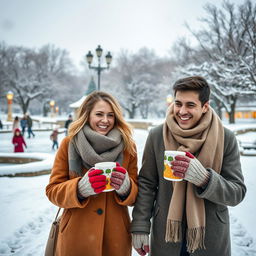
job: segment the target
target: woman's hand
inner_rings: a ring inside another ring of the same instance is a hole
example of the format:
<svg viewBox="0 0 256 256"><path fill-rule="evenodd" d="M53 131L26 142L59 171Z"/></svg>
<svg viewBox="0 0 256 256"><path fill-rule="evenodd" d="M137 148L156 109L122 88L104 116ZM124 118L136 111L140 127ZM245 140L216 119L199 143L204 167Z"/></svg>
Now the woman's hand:
<svg viewBox="0 0 256 256"><path fill-rule="evenodd" d="M110 179L111 183L110 184L116 191L120 196L125 196L129 194L131 185L130 183L130 179L128 173L126 169L122 167L117 163L117 167L114 168Z"/></svg>
<svg viewBox="0 0 256 256"><path fill-rule="evenodd" d="M102 170L91 168L83 177L78 183L78 191L81 196L86 197L100 193L106 188L106 176L101 173L103 173Z"/></svg>

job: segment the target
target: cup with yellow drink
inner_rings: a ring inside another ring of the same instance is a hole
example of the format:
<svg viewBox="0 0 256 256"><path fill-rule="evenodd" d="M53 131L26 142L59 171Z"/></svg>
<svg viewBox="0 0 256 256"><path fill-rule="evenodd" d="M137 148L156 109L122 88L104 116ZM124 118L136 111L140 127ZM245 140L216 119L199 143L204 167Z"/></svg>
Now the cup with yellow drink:
<svg viewBox="0 0 256 256"><path fill-rule="evenodd" d="M184 155L185 157L185 152L179 151L165 151L164 154L164 168L163 175L164 179L172 181L182 181L183 179L174 175L171 166L170 162L174 160L175 160L175 156L180 155Z"/></svg>
<svg viewBox="0 0 256 256"><path fill-rule="evenodd" d="M117 167L115 162L99 162L101 163L96 163L95 165L95 169L98 169L103 171L103 173L102 174L106 176L106 180L107 182L106 187L103 191L103 192L107 192L115 190L114 189L110 184L110 180L111 174L113 170L113 168Z"/></svg>

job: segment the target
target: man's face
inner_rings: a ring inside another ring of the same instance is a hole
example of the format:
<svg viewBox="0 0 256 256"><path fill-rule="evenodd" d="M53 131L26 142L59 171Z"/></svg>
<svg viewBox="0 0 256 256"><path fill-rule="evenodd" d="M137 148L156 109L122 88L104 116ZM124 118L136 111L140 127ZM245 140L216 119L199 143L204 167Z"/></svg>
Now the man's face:
<svg viewBox="0 0 256 256"><path fill-rule="evenodd" d="M209 108L209 102L206 102L202 107L202 105L199 99L199 95L197 92L193 91L177 91L176 93L174 105L174 116L178 124L182 129L186 130L195 127L201 118L203 114L207 112Z"/></svg>

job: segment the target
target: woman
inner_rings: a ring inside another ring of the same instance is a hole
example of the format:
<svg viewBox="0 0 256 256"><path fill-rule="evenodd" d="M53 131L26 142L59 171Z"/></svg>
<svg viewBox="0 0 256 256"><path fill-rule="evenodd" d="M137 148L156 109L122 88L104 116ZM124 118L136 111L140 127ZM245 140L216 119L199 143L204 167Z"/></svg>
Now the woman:
<svg viewBox="0 0 256 256"><path fill-rule="evenodd" d="M131 136L131 130L129 126L122 117L121 108L115 99L110 95L100 91L89 94L79 109L77 121L72 122L69 128L69 136L64 138L57 153L51 175L49 184L46 188L46 193L50 201L56 205L65 209L60 224L60 231L57 243L56 255L66 256L75 255L82 255L99 256L103 255L120 256L126 256L131 255L131 237L129 232L130 220L127 206L134 204L137 193L137 157L135 144ZM118 162L117 166L111 177L111 184L116 190L109 192L102 192L106 186L106 177L101 175L101 171L93 168L96 163L105 161Z"/></svg>
<svg viewBox="0 0 256 256"><path fill-rule="evenodd" d="M17 128L18 130L19 128L19 118L20 117L16 116L13 122L12 129L14 135Z"/></svg>

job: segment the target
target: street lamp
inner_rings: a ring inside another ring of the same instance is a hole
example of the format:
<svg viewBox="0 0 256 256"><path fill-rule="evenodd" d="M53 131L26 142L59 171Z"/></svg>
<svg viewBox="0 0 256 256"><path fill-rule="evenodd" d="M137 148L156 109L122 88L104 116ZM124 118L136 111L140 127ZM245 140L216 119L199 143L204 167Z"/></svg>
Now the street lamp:
<svg viewBox="0 0 256 256"><path fill-rule="evenodd" d="M7 121L11 121L13 120L12 115L12 107L13 93L10 91L9 90L6 96L8 105L8 108Z"/></svg>
<svg viewBox="0 0 256 256"><path fill-rule="evenodd" d="M55 112L58 117L59 110L59 107L57 105L55 108Z"/></svg>
<svg viewBox="0 0 256 256"><path fill-rule="evenodd" d="M51 108L51 117L55 116L54 115L54 111L55 101L53 100L52 99L49 103L49 104Z"/></svg>
<svg viewBox="0 0 256 256"><path fill-rule="evenodd" d="M107 65L107 67L102 67L101 64L101 58L103 50L100 46L99 44L95 51L98 58L98 66L91 66L91 64L93 60L93 55L90 50L86 56L87 61L89 69L95 69L93 70L97 71L98 77L98 90L100 90L100 77L101 71L106 70L104 69L109 69L110 64L112 60L112 56L110 52L109 51L105 57Z"/></svg>

